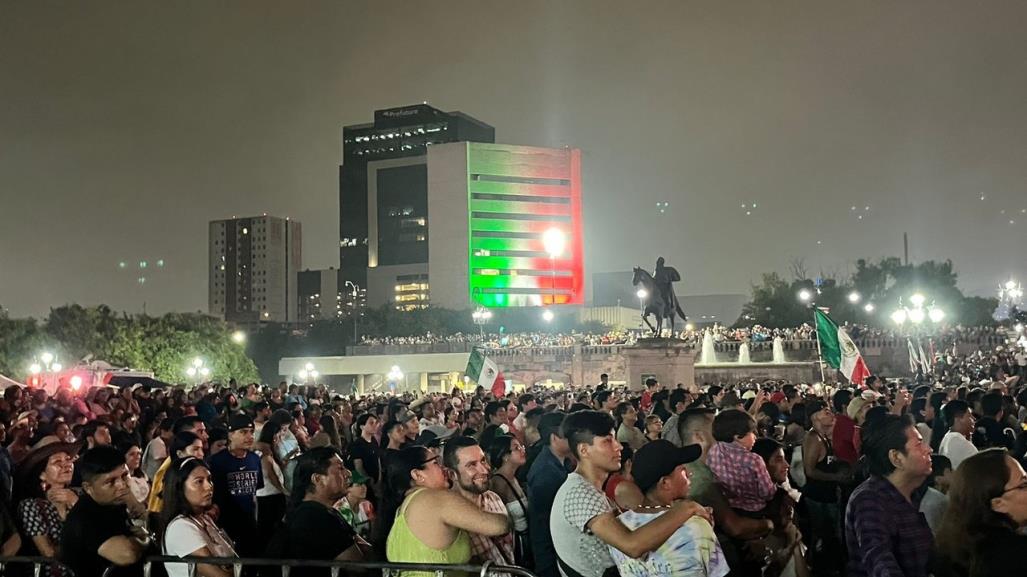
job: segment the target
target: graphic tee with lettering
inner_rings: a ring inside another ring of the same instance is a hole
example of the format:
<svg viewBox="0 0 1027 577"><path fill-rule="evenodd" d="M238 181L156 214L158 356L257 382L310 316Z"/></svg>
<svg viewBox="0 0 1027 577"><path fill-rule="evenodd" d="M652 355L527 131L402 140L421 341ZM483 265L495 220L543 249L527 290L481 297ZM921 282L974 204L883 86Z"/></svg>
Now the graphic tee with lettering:
<svg viewBox="0 0 1027 577"><path fill-rule="evenodd" d="M249 450L243 458L237 458L228 451L224 450L210 457L209 465L214 486L214 502L220 507L223 525L230 528L236 522L245 521L256 522L256 491L264 486L260 458L253 452Z"/></svg>

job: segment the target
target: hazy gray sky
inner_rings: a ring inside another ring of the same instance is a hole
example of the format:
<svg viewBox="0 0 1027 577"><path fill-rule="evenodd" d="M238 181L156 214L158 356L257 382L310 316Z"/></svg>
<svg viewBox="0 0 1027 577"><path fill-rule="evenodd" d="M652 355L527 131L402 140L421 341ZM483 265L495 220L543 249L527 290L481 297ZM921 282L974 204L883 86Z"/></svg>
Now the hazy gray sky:
<svg viewBox="0 0 1027 577"><path fill-rule="evenodd" d="M206 309L207 220L266 212L303 221L305 267L338 265L338 180L342 125L370 121L374 109L427 101L442 109L463 111L496 126L498 142L582 148L588 272L620 270L664 256L685 275L678 294L742 292L765 270L786 270L792 258L805 258L811 270L846 272L857 257L901 256L903 230L909 232L913 259L954 259L964 290L984 295L1009 275L1027 276L1027 33L1027 4L1021 1L821 2L380 1L0 2L0 303L16 315L43 315L50 306L75 301L137 311L145 299L151 312ZM159 259L168 264L140 293L133 273L118 273L117 262ZM665 200L670 206L662 216L654 206Z"/></svg>

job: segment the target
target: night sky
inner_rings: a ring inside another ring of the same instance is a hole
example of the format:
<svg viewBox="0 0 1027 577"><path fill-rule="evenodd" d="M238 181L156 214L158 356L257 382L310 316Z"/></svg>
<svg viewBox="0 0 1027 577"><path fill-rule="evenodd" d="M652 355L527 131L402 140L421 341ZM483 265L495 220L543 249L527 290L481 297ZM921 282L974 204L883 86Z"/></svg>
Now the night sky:
<svg viewBox="0 0 1027 577"><path fill-rule="evenodd" d="M912 259L953 259L967 293L989 295L1008 276L1027 277L1027 2L800 2L396 1L1 2L0 22L0 303L14 315L42 315L52 306L73 302L153 312L206 310L207 221L266 212L303 221L305 267L325 268L338 265L338 175L342 125L371 121L373 110L425 101L443 110L460 110L495 126L499 143L582 148L587 272L624 270L663 255L684 274L678 294L741 293L766 270L787 271L790 260L804 258L811 272L847 274L857 257L902 256L902 231L909 232ZM166 261L140 292L134 271L118 271L118 262Z"/></svg>

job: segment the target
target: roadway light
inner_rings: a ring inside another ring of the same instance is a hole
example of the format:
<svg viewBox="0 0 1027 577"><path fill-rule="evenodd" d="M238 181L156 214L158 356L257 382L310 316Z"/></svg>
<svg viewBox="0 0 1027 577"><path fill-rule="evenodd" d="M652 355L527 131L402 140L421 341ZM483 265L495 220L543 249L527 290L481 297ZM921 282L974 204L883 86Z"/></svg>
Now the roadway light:
<svg viewBox="0 0 1027 577"><path fill-rule="evenodd" d="M944 319L945 315L944 311L939 308L932 308L928 311L928 315L931 322L936 323L940 323Z"/></svg>
<svg viewBox="0 0 1027 577"><path fill-rule="evenodd" d="M858 292L854 291L849 293L848 298L849 302L854 304L859 302L861 300L861 296Z"/></svg>
<svg viewBox="0 0 1027 577"><path fill-rule="evenodd" d="M41 372L42 368L38 363L32 363L29 368L30 373L35 374L37 374Z"/></svg>
<svg viewBox="0 0 1027 577"><path fill-rule="evenodd" d="M552 322L554 318L554 314L551 310L547 309L543 312L542 316L543 320L547 322Z"/></svg>
<svg viewBox="0 0 1027 577"><path fill-rule="evenodd" d="M910 297L910 301L913 305L913 306L918 308L923 306L926 300L926 298L923 294L919 293L915 293Z"/></svg>
<svg viewBox="0 0 1027 577"><path fill-rule="evenodd" d="M48 365L53 362L54 358L53 354L48 352L44 352L40 357L44 365Z"/></svg>
<svg viewBox="0 0 1027 577"><path fill-rule="evenodd" d="M870 313L874 312L875 308L875 306L871 303L867 303L863 308L866 313Z"/></svg>
<svg viewBox="0 0 1027 577"><path fill-rule="evenodd" d="M246 333L240 330L233 332L232 339L236 344L242 344L246 342L247 338Z"/></svg>
<svg viewBox="0 0 1027 577"><path fill-rule="evenodd" d="M904 324L907 319L907 312L903 309L898 309L891 314L891 320L900 325Z"/></svg>
<svg viewBox="0 0 1027 577"><path fill-rule="evenodd" d="M203 365L203 361L201 358L197 357L198 358L194 358L192 362L192 366L197 369Z"/></svg>
<svg viewBox="0 0 1027 577"><path fill-rule="evenodd" d="M805 303L809 302L812 297L812 292L807 289L803 289L798 292L798 296L799 300Z"/></svg>

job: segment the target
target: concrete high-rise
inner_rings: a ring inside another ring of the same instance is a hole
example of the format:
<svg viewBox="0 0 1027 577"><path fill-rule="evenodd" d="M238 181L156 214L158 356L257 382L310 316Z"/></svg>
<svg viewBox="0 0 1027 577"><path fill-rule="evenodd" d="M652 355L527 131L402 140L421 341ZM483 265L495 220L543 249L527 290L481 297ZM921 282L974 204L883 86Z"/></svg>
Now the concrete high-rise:
<svg viewBox="0 0 1027 577"><path fill-rule="evenodd" d="M398 267L396 276L403 277L404 286L412 289L401 296L413 306L424 304L417 287L426 284L425 276L414 269L426 267L428 260L428 232L431 226L431 217L428 212L427 152L432 145L464 141L490 143L495 141L495 128L460 112L444 112L425 104L375 111L373 123L343 127L343 163L340 169L340 282L351 281L364 289L368 289L368 270L381 266ZM402 267L412 268L405 274Z"/></svg>
<svg viewBox="0 0 1027 577"><path fill-rule="evenodd" d="M297 320L297 273L302 265L301 223L291 219L263 216L211 221L209 225L209 283L208 304L210 314L231 322L245 324L263 322L293 322Z"/></svg>

